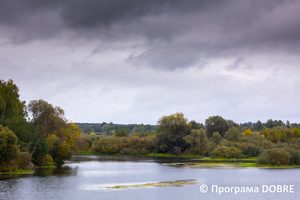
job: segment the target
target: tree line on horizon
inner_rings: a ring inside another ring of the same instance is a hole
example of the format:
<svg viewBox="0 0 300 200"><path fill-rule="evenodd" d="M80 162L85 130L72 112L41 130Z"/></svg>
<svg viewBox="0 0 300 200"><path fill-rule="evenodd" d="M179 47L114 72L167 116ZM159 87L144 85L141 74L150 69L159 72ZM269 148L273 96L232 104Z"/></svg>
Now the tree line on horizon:
<svg viewBox="0 0 300 200"><path fill-rule="evenodd" d="M76 124L68 121L64 116L63 108L56 107L44 100L31 100L28 105L19 99L19 90L12 80L0 80L0 171L13 171L17 169L27 169L35 166L54 165L60 166L75 153L83 151L93 151L101 153L144 154L151 153L194 154L206 156L227 158L258 157L257 162L261 164L281 165L286 164L300 164L300 130L297 123L284 123L280 120L269 120L265 123L260 122L239 124L231 120L227 120L219 116L211 116L205 120L205 124L199 123L193 120L189 122L182 112L160 117L156 125L121 125L110 123L93 124L81 123Z"/></svg>
<svg viewBox="0 0 300 200"><path fill-rule="evenodd" d="M108 123L104 122L100 123L80 123L76 122L75 124L81 129L81 133L85 133L89 135L89 134L94 133L97 135L101 135L106 136L112 135L120 129L125 129L128 133L129 135L133 136L137 134L142 135L146 135L154 133L157 129L158 125L142 124L115 124L112 122ZM285 123L281 120L277 120L269 119L265 122L261 122L259 119L257 122L247 122L238 124L242 131L249 129L252 131L261 131L266 128L281 127L291 128L296 128L300 127L300 123L290 123L288 119L286 123ZM205 129L205 124L202 123L198 123L200 127L204 129ZM227 123L233 123L232 120L227 120ZM191 123L197 123L193 119Z"/></svg>
<svg viewBox="0 0 300 200"><path fill-rule="evenodd" d="M161 117L158 121L157 130L151 134L141 135L137 134L131 135L123 128L118 130L115 135L98 135L91 133L87 139L91 150L102 153L142 154L153 153L169 153L179 155L183 153L190 154L196 154L206 156L228 158L239 158L258 157L257 164L280 165L289 165L300 164L300 130L297 125L293 127L279 122L277 126L268 126L268 123L263 124L262 128L256 129L253 127L243 127L231 120L227 120L219 116L211 116L205 120L205 125L198 123L193 120L189 122L185 117L183 113L176 113L168 116ZM121 132L127 132L122 135ZM272 120L266 121L271 123Z"/></svg>

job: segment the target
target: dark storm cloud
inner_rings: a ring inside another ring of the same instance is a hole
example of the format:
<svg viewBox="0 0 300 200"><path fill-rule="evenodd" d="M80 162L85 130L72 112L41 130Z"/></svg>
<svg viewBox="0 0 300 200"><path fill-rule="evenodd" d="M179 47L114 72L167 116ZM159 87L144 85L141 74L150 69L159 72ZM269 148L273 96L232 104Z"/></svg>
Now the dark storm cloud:
<svg viewBox="0 0 300 200"><path fill-rule="evenodd" d="M59 37L63 31L68 31L70 39L82 38L101 41L102 43L124 41L138 39L144 40L143 51L138 54L131 55L128 60L136 65L143 65L166 70L196 66L202 66L206 59L213 58L230 58L235 59L246 56L254 52L279 50L287 50L291 53L299 53L300 29L300 0L269 0L259 1L237 0L216 1L198 0L87 0L74 0L64 1L54 0L50 1L28 0L16 0L14 1L1 1L0 12L0 25L7 28L11 41L16 44L20 44L40 39L49 39L53 37ZM96 53L100 51L92 51Z"/></svg>

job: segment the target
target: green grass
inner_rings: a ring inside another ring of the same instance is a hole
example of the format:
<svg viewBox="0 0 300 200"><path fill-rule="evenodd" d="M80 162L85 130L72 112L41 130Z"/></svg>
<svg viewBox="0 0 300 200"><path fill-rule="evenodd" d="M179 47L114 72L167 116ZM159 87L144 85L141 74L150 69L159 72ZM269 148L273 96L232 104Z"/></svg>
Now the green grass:
<svg viewBox="0 0 300 200"><path fill-rule="evenodd" d="M166 153L149 153L147 154L146 155L146 156L159 157L174 157L189 158L201 158L201 159L205 157L206 156L201 155L189 154L182 154L178 155Z"/></svg>
<svg viewBox="0 0 300 200"><path fill-rule="evenodd" d="M225 163L221 162L219 163L215 163L211 162L213 163L197 163L197 165L204 166L212 166L227 165L239 167L247 167L264 168L300 168L300 165L283 165L279 166L265 165L258 165L255 163Z"/></svg>
<svg viewBox="0 0 300 200"><path fill-rule="evenodd" d="M237 158L212 157L209 157L201 155L189 154L185 154L185 153L178 155L166 153L158 153L138 154L120 154L122 153L109 154L101 153L88 150L90 151L81 151L80 154L85 155L132 155L139 156L160 157L178 157L183 158L198 159L203 160L208 162L206 163L199 163L196 165L212 165L210 166L217 165L235 165L238 167L246 167L267 168L300 168L300 165L285 165L281 166L261 165L256 165L255 162L257 158L258 157L251 157L245 158L247 157Z"/></svg>
<svg viewBox="0 0 300 200"><path fill-rule="evenodd" d="M214 161L254 161L258 158L257 157L241 158L228 158L218 157L214 158L201 155L191 154L187 154L185 153L178 155L167 153L152 153L144 154L140 153L136 154L131 153L127 154L117 153L104 153L88 150L86 151L81 151L80 154L83 155L133 155L140 156L159 157L174 157L187 158L191 158L207 160Z"/></svg>
<svg viewBox="0 0 300 200"><path fill-rule="evenodd" d="M9 172L0 172L0 174L30 174L35 172L32 170L15 170L17 171Z"/></svg>

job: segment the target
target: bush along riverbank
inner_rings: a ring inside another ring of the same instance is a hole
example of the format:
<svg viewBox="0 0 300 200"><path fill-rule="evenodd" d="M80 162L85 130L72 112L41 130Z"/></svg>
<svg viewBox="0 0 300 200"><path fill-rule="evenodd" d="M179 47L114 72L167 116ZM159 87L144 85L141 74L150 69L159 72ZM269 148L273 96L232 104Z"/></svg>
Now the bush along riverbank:
<svg viewBox="0 0 300 200"><path fill-rule="evenodd" d="M0 171L9 172L24 169L33 169L37 166L60 166L64 164L64 160L69 160L72 155L84 150L88 153L92 151L100 154L129 155L141 155L163 157L178 157L200 159L207 157L211 159L245 159L257 156L256 165L283 166L295 166L300 165L300 124L271 119L264 123L260 122L239 124L225 119L220 116L211 116L205 120L205 124L194 121L189 121L185 118L183 113L177 113L161 117L155 126L141 125L118 125L102 123L101 126L96 124L82 124L83 132L75 123L69 123L64 116L64 111L59 107L53 105L42 99L30 101L28 105L19 99L19 90L12 80L0 80L0 111L1 115L0 126ZM32 119L28 120L27 116L31 115Z"/></svg>
<svg viewBox="0 0 300 200"><path fill-rule="evenodd" d="M242 127L230 120L226 120L219 116L213 116L206 119L205 126L194 121L188 121L181 112L167 116L164 116L159 119L157 129L154 133L129 135L125 133L106 136L98 136L94 134L86 135L84 139L88 145L85 154L135 155L139 155L161 157L178 157L198 159L221 160L236 160L240 159L240 163L244 160L256 162L256 166L296 166L300 165L300 130L297 124L290 124L288 121L285 126L282 121L276 121L269 120L265 123L258 122L252 127Z"/></svg>

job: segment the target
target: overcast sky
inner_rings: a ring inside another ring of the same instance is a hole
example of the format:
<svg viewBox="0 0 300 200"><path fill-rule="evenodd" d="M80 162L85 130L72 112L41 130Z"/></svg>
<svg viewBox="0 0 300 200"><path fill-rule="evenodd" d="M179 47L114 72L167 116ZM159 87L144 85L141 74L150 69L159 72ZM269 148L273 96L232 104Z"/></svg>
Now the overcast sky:
<svg viewBox="0 0 300 200"><path fill-rule="evenodd" d="M32 100L43 99L56 106L63 107L68 119L74 122L109 122L127 124L142 123L155 125L160 117L178 112L184 113L187 119L203 123L209 116L218 115L239 123L261 120L274 119L293 122L300 122L300 79L300 0L268 0L260 1L238 0L211 1L205 0L69 0L65 1L57 0L46 1L32 0L0 0L0 78L6 80L13 79L20 90L20 98L28 103Z"/></svg>

